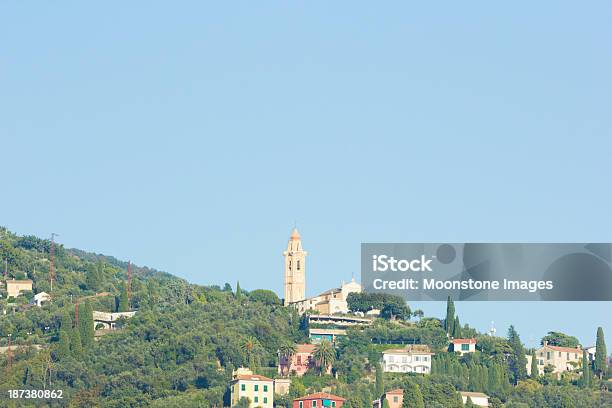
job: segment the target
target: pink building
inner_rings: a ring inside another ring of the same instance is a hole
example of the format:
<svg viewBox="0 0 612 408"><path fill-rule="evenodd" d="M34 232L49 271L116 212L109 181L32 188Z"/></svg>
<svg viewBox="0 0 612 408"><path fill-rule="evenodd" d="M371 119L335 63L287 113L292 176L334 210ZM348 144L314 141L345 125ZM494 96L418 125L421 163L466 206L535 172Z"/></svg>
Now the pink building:
<svg viewBox="0 0 612 408"><path fill-rule="evenodd" d="M308 369L314 368L314 361L312 357L316 345L310 344L298 344L296 347L296 352L288 359L280 356L279 361L278 374L285 375L294 374L298 376L304 375Z"/></svg>

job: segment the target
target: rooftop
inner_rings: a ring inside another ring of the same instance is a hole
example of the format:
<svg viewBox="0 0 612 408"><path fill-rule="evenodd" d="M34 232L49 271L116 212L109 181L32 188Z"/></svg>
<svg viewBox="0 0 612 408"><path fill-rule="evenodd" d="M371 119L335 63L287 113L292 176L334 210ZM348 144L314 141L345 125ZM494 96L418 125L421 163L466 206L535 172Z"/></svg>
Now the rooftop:
<svg viewBox="0 0 612 408"><path fill-rule="evenodd" d="M474 338L470 338L468 339L453 339L452 342L454 344L477 344L477 340Z"/></svg>
<svg viewBox="0 0 612 408"><path fill-rule="evenodd" d="M272 382L273 380L267 377L259 375L251 374L239 374L234 377L233 380L257 381L261 381Z"/></svg>
<svg viewBox="0 0 612 408"><path fill-rule="evenodd" d="M428 345L409 345L404 348L398 349L388 349L383 351L383 354L403 354L407 355L418 354L426 354L433 355Z"/></svg>
<svg viewBox="0 0 612 408"><path fill-rule="evenodd" d="M345 401L345 399L341 397L329 393L321 392L320 392L308 395L298 398L294 399L294 401L306 400L315 399L327 399L339 401Z"/></svg>

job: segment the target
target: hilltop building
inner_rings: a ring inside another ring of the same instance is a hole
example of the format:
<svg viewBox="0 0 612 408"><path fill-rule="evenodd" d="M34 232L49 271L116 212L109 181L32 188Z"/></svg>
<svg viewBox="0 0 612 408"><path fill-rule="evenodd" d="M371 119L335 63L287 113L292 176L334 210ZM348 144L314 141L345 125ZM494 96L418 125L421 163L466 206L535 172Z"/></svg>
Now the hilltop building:
<svg viewBox="0 0 612 408"><path fill-rule="evenodd" d="M294 306L298 311L301 314L309 310L317 311L322 314L329 314L348 313L347 297L352 292L358 293L362 290L361 285L353 280L348 283L342 283L341 287L328 290L315 297L307 298L305 294L306 284L306 257L308 254L303 248L300 235L297 229L294 228L289 239L286 251L283 252L284 260L284 304Z"/></svg>
<svg viewBox="0 0 612 408"><path fill-rule="evenodd" d="M303 397L297 398L293 400L293 408L341 408L346 400L343 398L329 393L323 392L319 392L313 394L307 395Z"/></svg>
<svg viewBox="0 0 612 408"><path fill-rule="evenodd" d="M574 370L580 366L583 353L583 350L578 346L574 348L554 346L550 345L545 341L542 347L536 351L536 355L538 370L540 375L544 375L544 367L550 365L554 367L553 372L559 376L562 372ZM531 362L531 355L527 355L527 371L530 372Z"/></svg>
<svg viewBox="0 0 612 408"><path fill-rule="evenodd" d="M230 383L230 406L235 407L241 398L248 398L250 402L250 408L260 407L265 408L273 408L274 386L274 380L260 375L254 375L250 369L246 368L239 368L232 373L232 379Z"/></svg>
<svg viewBox="0 0 612 408"><path fill-rule="evenodd" d="M24 291L32 291L33 281L29 279L23 280L17 280L14 279L10 280L6 280L6 288L8 297L16 297L20 295Z"/></svg>
<svg viewBox="0 0 612 408"><path fill-rule="evenodd" d="M459 353L461 355L468 353L472 353L476 351L475 347L478 341L474 338L470 338L468 339L453 339L450 346L450 351Z"/></svg>
<svg viewBox="0 0 612 408"><path fill-rule="evenodd" d="M428 374L431 372L431 360L434 353L431 352L429 346L425 345L409 345L401 349L388 349L383 352L383 372L417 373Z"/></svg>

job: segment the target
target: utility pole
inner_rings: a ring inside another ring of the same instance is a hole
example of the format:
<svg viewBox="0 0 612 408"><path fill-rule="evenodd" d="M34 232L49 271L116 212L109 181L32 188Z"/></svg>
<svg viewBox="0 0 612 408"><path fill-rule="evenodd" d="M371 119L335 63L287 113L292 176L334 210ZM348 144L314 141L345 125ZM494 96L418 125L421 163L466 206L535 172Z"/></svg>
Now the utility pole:
<svg viewBox="0 0 612 408"><path fill-rule="evenodd" d="M53 289L53 284L55 276L55 267L54 262L55 248L55 244L54 240L55 236L60 236L57 234L52 232L51 236L50 257L50 269L49 273L50 285L50 291L54 290Z"/></svg>

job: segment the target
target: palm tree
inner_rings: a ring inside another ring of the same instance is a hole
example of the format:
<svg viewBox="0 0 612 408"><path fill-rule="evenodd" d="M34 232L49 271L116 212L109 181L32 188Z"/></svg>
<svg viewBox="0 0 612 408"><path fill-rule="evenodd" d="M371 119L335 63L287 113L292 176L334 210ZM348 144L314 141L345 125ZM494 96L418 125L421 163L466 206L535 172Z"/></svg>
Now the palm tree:
<svg viewBox="0 0 612 408"><path fill-rule="evenodd" d="M321 376L323 372L327 372L328 367L329 367L334 363L336 355L335 350L332 344L327 340L322 340L315 348L313 352L313 358L317 367L319 368L320 374Z"/></svg>
<svg viewBox="0 0 612 408"><path fill-rule="evenodd" d="M257 364L257 355L260 349L260 345L257 339L252 336L248 336L244 343L243 342L242 348L245 354L246 359L251 370L254 370Z"/></svg>
<svg viewBox="0 0 612 408"><path fill-rule="evenodd" d="M279 359L279 365L283 366L281 364L284 360L286 363L286 368L288 371L290 364L291 358L296 352L296 346L292 343L283 343L280 347L278 351ZM284 375L286 373L282 372L280 373Z"/></svg>

